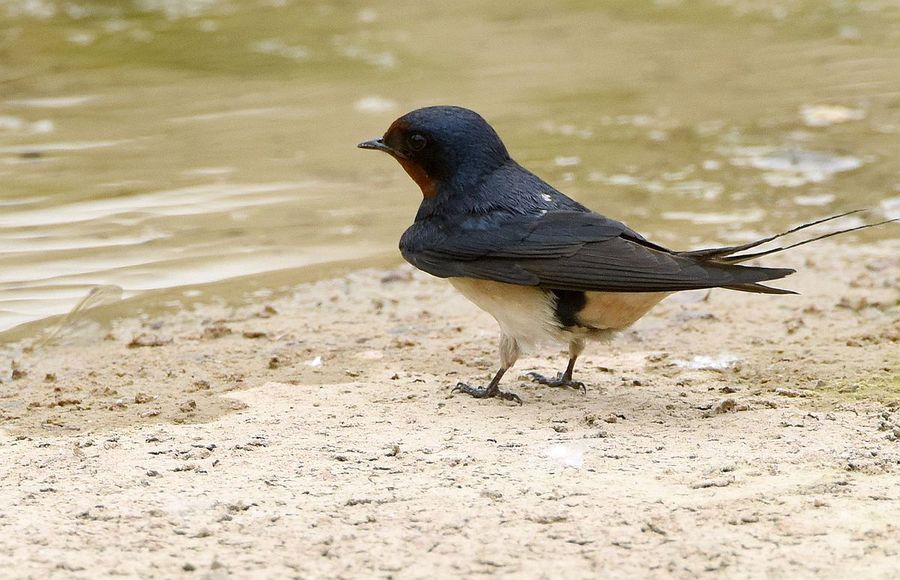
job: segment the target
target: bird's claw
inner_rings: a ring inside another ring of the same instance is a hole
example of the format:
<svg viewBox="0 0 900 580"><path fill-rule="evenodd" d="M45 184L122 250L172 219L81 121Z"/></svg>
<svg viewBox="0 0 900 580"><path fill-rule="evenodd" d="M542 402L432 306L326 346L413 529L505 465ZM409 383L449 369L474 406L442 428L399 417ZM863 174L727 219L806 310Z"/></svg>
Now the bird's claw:
<svg viewBox="0 0 900 580"><path fill-rule="evenodd" d="M570 378L565 377L563 373L558 373L555 378L549 378L537 372L529 372L527 374L533 381L547 386L563 388L570 388L579 390L584 394L586 394L586 387L584 383L580 381L575 381Z"/></svg>
<svg viewBox="0 0 900 580"><path fill-rule="evenodd" d="M458 382L456 386L450 392L459 392L467 394L476 398L491 398L495 397L503 400L512 401L520 405L524 404L520 397L513 393L499 390L496 386L492 388L486 387L474 387L462 382Z"/></svg>

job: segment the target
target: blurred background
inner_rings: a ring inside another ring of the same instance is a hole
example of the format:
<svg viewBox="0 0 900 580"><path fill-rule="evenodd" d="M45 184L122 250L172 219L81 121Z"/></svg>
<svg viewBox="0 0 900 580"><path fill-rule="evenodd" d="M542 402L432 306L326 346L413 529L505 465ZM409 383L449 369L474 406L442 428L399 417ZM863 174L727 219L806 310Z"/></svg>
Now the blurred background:
<svg viewBox="0 0 900 580"><path fill-rule="evenodd" d="M354 148L357 142L381 135L393 119L411 109L432 104L457 104L480 111L498 130L515 158L568 194L602 212L625 221L659 243L683 249L703 244L747 240L808 219L861 207L875 208L870 218L900 217L900 3L894 0L645 0L484 2L241 0L0 0L0 331L68 311L98 285L119 286L137 309L163 295L182 304L214 294L237 297L323 275L329 264L398 264L397 240L414 216L421 194L393 159ZM863 244L897 233L881 227L845 241Z"/></svg>

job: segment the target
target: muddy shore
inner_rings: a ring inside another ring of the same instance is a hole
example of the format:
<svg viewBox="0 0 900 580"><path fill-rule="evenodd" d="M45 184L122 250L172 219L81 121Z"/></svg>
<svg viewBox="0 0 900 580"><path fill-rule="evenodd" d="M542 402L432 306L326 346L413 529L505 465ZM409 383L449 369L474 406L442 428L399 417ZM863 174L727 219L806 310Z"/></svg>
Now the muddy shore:
<svg viewBox="0 0 900 580"><path fill-rule="evenodd" d="M900 242L891 240L865 246L823 243L777 258L777 264L801 270L782 284L801 296L762 296L723 291L685 293L671 297L612 344L590 346L577 372L588 393L537 386L523 376L526 371L556 372L566 364L563 351L551 349L520 359L504 386L523 397L523 407L449 393L455 381L488 381L497 364L495 323L444 283L406 268L358 271L338 278L252 294L240 306L212 302L167 314L121 318L99 332L60 339L15 357L0 385L0 502L0 568L18 577L176 576L229 577L422 577L448 571L456 575L716 577L893 577L900 569Z"/></svg>

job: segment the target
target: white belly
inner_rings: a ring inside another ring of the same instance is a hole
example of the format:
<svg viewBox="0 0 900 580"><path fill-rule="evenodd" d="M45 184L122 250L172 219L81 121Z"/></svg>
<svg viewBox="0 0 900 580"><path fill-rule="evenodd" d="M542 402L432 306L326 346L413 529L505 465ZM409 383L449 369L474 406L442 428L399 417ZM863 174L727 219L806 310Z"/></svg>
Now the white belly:
<svg viewBox="0 0 900 580"><path fill-rule="evenodd" d="M513 338L523 347L527 347L550 341L555 342L568 342L555 320L554 311L554 297L548 292L539 288L466 278L449 278L448 281L469 300L495 318L503 333Z"/></svg>
<svg viewBox="0 0 900 580"><path fill-rule="evenodd" d="M555 315L555 297L551 292L535 287L523 286L469 278L448 278L449 282L462 294L476 305L493 316L500 326L503 333L514 339L525 348L548 342L568 343L575 339L608 339L616 331L625 329L644 315L669 293L631 293L587 292L585 306L576 315L581 326L566 328L561 326Z"/></svg>

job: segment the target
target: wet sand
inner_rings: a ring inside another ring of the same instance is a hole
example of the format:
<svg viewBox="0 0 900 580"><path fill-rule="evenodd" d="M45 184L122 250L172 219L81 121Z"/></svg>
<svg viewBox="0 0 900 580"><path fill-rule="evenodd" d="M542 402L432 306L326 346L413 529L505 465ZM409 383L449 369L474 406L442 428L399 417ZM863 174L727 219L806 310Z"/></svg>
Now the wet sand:
<svg viewBox="0 0 900 580"><path fill-rule="evenodd" d="M432 575L723 577L890 577L900 575L900 306L900 241L888 240L864 246L819 243L765 261L801 270L781 284L801 296L763 296L721 291L676 294L609 345L590 345L576 373L588 386L586 394L534 385L521 375L528 371L557 372L566 364L562 350L551 349L520 360L504 384L523 398L524 406L449 394L456 381L488 381L496 366L496 324L441 281L405 268L365 271L249 298L241 305L207 304L174 313L117 320L94 341L83 337L23 353L0 385L0 568L18 577L177 576L229 577L422 577Z"/></svg>

